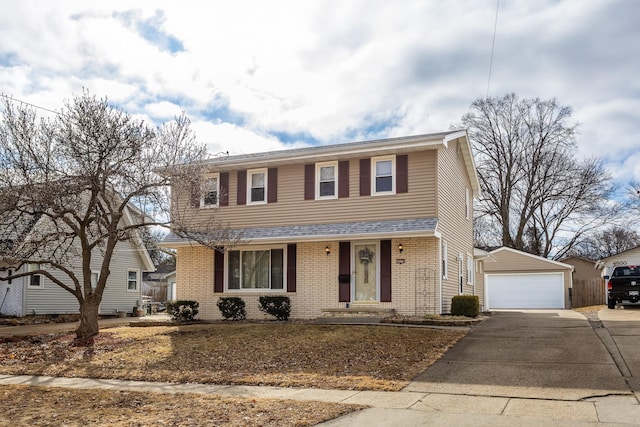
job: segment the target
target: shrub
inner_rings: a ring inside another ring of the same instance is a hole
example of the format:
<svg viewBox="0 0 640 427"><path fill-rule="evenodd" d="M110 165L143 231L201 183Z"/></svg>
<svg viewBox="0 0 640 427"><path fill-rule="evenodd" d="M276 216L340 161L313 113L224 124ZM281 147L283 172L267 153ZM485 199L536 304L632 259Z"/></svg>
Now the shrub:
<svg viewBox="0 0 640 427"><path fill-rule="evenodd" d="M455 296L452 298L451 313L453 315L459 315L467 317L477 317L479 313L479 297L470 295L461 295L459 296Z"/></svg>
<svg viewBox="0 0 640 427"><path fill-rule="evenodd" d="M222 315L225 319L242 320L246 318L245 302L241 298L237 297L220 297L217 303L217 307L218 307Z"/></svg>
<svg viewBox="0 0 640 427"><path fill-rule="evenodd" d="M289 318L291 307L290 298L286 296L260 296L259 299L259 307L260 311L264 312L271 315L275 316L277 320L281 320L285 321Z"/></svg>
<svg viewBox="0 0 640 427"><path fill-rule="evenodd" d="M179 322L184 322L193 321L198 312L199 303L197 301L185 300L178 300L176 301L171 301L167 303L167 313L171 316L172 320Z"/></svg>

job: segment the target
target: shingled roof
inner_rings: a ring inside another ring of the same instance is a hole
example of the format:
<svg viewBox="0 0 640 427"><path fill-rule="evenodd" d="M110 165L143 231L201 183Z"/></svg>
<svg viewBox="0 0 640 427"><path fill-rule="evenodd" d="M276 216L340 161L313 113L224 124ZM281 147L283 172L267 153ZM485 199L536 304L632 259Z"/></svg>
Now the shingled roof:
<svg viewBox="0 0 640 427"><path fill-rule="evenodd" d="M234 234L238 234L243 240L249 243L317 241L359 238L388 238L428 236L433 236L437 234L438 218L419 218L417 219L410 219L379 221L368 221L299 225L233 229ZM162 242L163 246L181 245L193 243L188 239L180 237L171 232Z"/></svg>

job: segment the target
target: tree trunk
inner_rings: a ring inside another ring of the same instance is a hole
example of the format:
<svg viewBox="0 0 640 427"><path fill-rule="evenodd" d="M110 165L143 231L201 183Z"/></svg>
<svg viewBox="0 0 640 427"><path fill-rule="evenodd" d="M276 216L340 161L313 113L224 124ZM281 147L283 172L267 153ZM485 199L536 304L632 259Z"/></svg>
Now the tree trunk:
<svg viewBox="0 0 640 427"><path fill-rule="evenodd" d="M86 340L98 334L99 330L98 320L99 314L99 306L100 300L93 295L86 297L80 306L80 324L76 330L76 341L81 341Z"/></svg>

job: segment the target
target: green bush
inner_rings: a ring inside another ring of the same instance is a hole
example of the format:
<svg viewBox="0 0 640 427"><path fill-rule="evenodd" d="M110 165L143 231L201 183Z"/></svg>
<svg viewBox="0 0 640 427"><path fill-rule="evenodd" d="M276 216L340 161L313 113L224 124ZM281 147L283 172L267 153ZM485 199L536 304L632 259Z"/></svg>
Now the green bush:
<svg viewBox="0 0 640 427"><path fill-rule="evenodd" d="M277 320L281 320L285 321L289 318L291 307L290 298L286 296L260 296L259 299L259 307L260 311L264 312L271 315L275 316Z"/></svg>
<svg viewBox="0 0 640 427"><path fill-rule="evenodd" d="M217 307L218 307L222 315L225 319L238 320L242 320L246 318L245 302L241 298L237 297L220 297L217 303Z"/></svg>
<svg viewBox="0 0 640 427"><path fill-rule="evenodd" d="M451 315L459 315L467 317L477 317L479 313L479 297L470 295L461 295L459 296L454 296L452 299L451 311Z"/></svg>
<svg viewBox="0 0 640 427"><path fill-rule="evenodd" d="M171 301L167 303L167 313L171 316L172 320L179 322L184 322L193 321L195 317L198 313L199 304L197 301L185 300L179 300L175 301Z"/></svg>

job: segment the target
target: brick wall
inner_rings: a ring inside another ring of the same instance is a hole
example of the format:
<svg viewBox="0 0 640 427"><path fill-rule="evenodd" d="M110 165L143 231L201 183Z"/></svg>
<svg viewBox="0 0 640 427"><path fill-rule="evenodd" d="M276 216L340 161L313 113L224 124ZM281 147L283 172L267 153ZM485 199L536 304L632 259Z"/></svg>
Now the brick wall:
<svg viewBox="0 0 640 427"><path fill-rule="evenodd" d="M338 302L338 242L297 243L297 293L279 292L226 292L222 294L213 292L213 273L214 255L212 250L200 247L179 248L177 254L177 298L195 300L200 303L200 319L213 320L222 318L216 304L220 296L239 296L246 302L247 318L257 319L272 318L258 310L258 297L262 295L286 295L290 297L292 306L291 318L304 319L311 319L322 316L321 309L334 308L345 308L345 303ZM383 308L395 308L398 314L413 315L419 309L420 314L437 312L439 305L439 295L438 259L439 241L434 238L392 239L392 302L365 305ZM417 269L428 269L433 272L427 284L416 280ZM429 287L429 298L423 298L424 285ZM398 246L401 242L403 246L403 252L399 253ZM331 252L328 256L325 249L328 245Z"/></svg>

